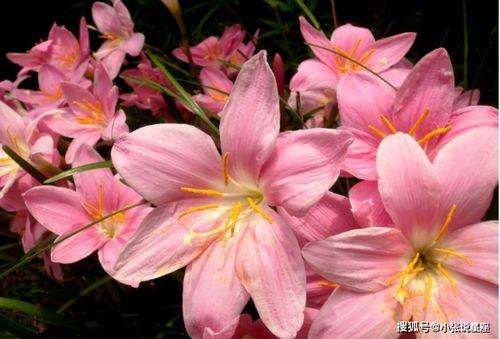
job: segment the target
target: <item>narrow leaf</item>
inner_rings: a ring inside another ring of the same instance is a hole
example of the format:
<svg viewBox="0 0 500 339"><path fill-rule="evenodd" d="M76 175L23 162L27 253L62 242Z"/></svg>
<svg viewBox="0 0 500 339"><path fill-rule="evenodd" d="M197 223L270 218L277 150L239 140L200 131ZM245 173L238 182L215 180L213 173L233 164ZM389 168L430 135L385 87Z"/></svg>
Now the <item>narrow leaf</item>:
<svg viewBox="0 0 500 339"><path fill-rule="evenodd" d="M99 169L104 168L112 168L113 166L112 162L110 161L104 161L102 162L98 162L75 167L69 170L63 172L50 178L45 180L43 183L45 184L49 184L74 175L75 174L91 170Z"/></svg>

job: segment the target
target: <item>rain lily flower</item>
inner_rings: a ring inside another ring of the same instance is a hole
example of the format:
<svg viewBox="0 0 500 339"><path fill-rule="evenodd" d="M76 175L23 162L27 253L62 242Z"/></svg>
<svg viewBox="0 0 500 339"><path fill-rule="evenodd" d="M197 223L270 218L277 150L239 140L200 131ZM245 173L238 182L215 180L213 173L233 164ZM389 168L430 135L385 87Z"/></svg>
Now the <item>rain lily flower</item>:
<svg viewBox="0 0 500 339"><path fill-rule="evenodd" d="M345 74L360 72L367 72L359 63L383 77L398 88L408 73L407 67L392 67L400 62L415 40L416 33L403 33L375 41L371 32L367 29L346 24L335 29L330 40L321 32L313 28L304 18L300 17L300 28L305 41L309 44L316 58L306 60L299 65L298 72L292 79L290 85L291 95L289 99L289 105L294 108L297 106L297 92L300 92L300 113L304 114L319 109L313 120L309 123L311 127L324 126L332 114L332 109L336 104L336 88Z"/></svg>
<svg viewBox="0 0 500 339"><path fill-rule="evenodd" d="M97 169L78 173L74 175L76 191L67 188L51 186L38 186L31 189L24 194L24 200L29 211L37 221L41 223L47 229L60 236L58 239L112 213L139 202L143 199L129 187L121 183L118 177L114 176L110 169ZM146 206L140 206L116 214L103 221L68 238L52 248L51 257L52 261L67 264L76 262L88 256L97 249L100 263L107 273L113 276L113 267L120 252L126 242L133 234L150 209ZM87 145L82 145L73 164L76 166L103 161L96 151ZM130 282L120 280L125 283Z"/></svg>
<svg viewBox="0 0 500 339"><path fill-rule="evenodd" d="M350 135L343 131L316 129L279 133L279 101L275 80L266 60L266 52L262 51L245 63L240 72L222 114L220 128L222 157L209 136L193 126L174 124L163 124L144 127L120 138L112 148L112 160L120 175L135 189L157 207L144 221L119 258L115 268L118 278L135 281L150 280L172 272L187 265L184 281L183 304L184 321L188 332L192 337L201 338L206 328L218 333L238 316L251 296L263 322L275 336L286 338L292 338L302 325L306 290L305 272L298 242L289 226L271 206L282 207L291 215L300 216L321 199L337 178L342 159L351 140Z"/></svg>
<svg viewBox="0 0 500 339"><path fill-rule="evenodd" d="M498 180L498 129L485 127L461 135L440 148L432 164L416 140L409 135L399 132L384 139L379 147L377 156L378 186L384 205L394 223L394 227L369 227L349 231L306 245L303 250L305 260L325 278L340 285L322 308L310 329L310 336L316 338L330 338L367 337L375 333L383 338L396 337L396 321L463 322L487 322L491 324L491 333L497 333L498 304L498 222L480 221L491 201L493 192ZM350 320L364 326L347 326Z"/></svg>
<svg viewBox="0 0 500 339"><path fill-rule="evenodd" d="M98 31L102 33L101 37L106 40L94 55L96 59L102 62L111 79L113 79L117 76L124 61L126 53L132 56L138 56L143 48L145 38L143 34L134 32L134 25L129 12L121 0L112 0L113 7L103 2L97 2L92 5L92 15Z"/></svg>
<svg viewBox="0 0 500 339"><path fill-rule="evenodd" d="M55 148L54 141L50 135L46 134L41 134L36 128L36 122L31 122L27 119L23 119L20 115L7 105L0 101L0 147L7 145L22 158L43 173L46 173L51 164L59 164L59 155ZM0 148L0 200L17 180L23 176L28 175L17 163Z"/></svg>
<svg viewBox="0 0 500 339"><path fill-rule="evenodd" d="M236 66L240 66L249 58L253 55L258 34L258 32L255 33L253 39L246 44L243 43L246 33L238 23L234 25L226 28L220 38L213 36L209 37L190 49L194 64L204 67L208 67L222 69L229 75L235 74L234 68L228 67L223 63L230 63ZM189 62L187 56L182 48L178 48L171 52L179 59L185 62Z"/></svg>
<svg viewBox="0 0 500 339"><path fill-rule="evenodd" d="M481 125L494 125L498 123L498 114L492 107L478 106L471 106L461 109L475 114L453 113L452 109L455 96L453 70L449 57L444 49L438 49L421 58L397 92L373 75L365 73L346 74L336 90L342 126L353 133L355 141L349 150L344 170L359 178L367 180L377 180L375 159L378 146L386 136L400 131L412 136L431 158L448 141L474 126ZM472 116L485 117L479 120Z"/></svg>
<svg viewBox="0 0 500 339"><path fill-rule="evenodd" d="M65 158L67 163L72 163L75 158L75 151L83 144L94 146L100 138L106 141L112 140L121 134L128 132L128 127L125 121L126 117L124 111L120 109L117 112L116 107L118 96L118 88L114 86L107 73L102 66L98 66L95 71L93 86L93 93L76 84L62 81L61 86L62 92L69 106L68 110L56 110L51 112L47 112L43 119L52 130L60 134L74 139L68 148Z"/></svg>
<svg viewBox="0 0 500 339"><path fill-rule="evenodd" d="M73 78L78 79L82 77L86 70L88 65L90 55L88 31L86 21L83 17L80 22L80 42L72 33L62 26L58 26L54 24L48 35L48 40L40 43L35 46L27 53L8 53L7 58L14 63L18 64L23 67L20 74L24 74L31 70L38 72L43 64L49 64L53 66L60 72L64 74L68 79Z"/></svg>
<svg viewBox="0 0 500 339"><path fill-rule="evenodd" d="M203 87L204 94L199 94L192 97L201 107L219 115L222 111L228 99L234 83L220 70L212 68L203 68L200 73L200 80Z"/></svg>

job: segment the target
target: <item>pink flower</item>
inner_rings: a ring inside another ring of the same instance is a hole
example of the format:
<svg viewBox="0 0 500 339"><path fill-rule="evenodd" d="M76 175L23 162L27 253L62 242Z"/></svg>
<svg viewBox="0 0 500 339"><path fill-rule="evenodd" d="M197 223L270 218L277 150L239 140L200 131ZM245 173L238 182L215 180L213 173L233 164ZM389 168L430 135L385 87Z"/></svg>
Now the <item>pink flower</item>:
<svg viewBox="0 0 500 339"><path fill-rule="evenodd" d="M329 41L322 32L313 28L304 18L300 17L300 28L306 43L323 47L323 48L310 46L316 58L306 60L299 65L298 73L293 77L290 84L291 94L289 101L291 107L296 108L297 104L296 92L300 92L300 113L305 114L311 111L321 109L309 124L311 127L324 126L331 115L332 107L336 105L335 92L339 83L345 74L357 72L367 72L363 67L349 60L326 49L332 50L347 56L382 76L397 87L401 84L408 72L408 67L394 67L404 56L412 45L415 38L415 33L404 33L375 41L371 32L367 29L346 24L335 29Z"/></svg>
<svg viewBox="0 0 500 339"><path fill-rule="evenodd" d="M54 24L48 36L48 40L35 45L28 53L8 53L7 56L9 60L23 67L20 74L24 74L31 70L38 71L43 64L49 64L53 66L68 78L81 78L87 68L90 55L89 42L87 24L83 17L80 22L80 41L78 41L72 33L62 26L58 26Z"/></svg>
<svg viewBox="0 0 500 339"><path fill-rule="evenodd" d="M243 43L246 34L238 23L234 25L226 28L220 38L213 36L209 37L190 49L194 64L204 67L208 67L222 69L229 75L235 74L235 70L230 67L225 66L223 62L227 62L240 67L246 60L252 56L255 49L255 44L257 40L258 32L255 33L251 41L246 44ZM185 62L189 62L187 55L182 48L177 48L172 53L179 59Z"/></svg>
<svg viewBox="0 0 500 339"><path fill-rule="evenodd" d="M93 19L98 29L105 41L95 54L96 59L102 62L111 79L113 79L117 76L127 54L134 56L138 56L143 48L145 38L142 33L134 33L134 25L129 12L121 0L112 0L113 7L103 2L97 2L92 5L92 13Z"/></svg>
<svg viewBox="0 0 500 339"><path fill-rule="evenodd" d="M376 180L375 157L378 146L383 138L398 131L411 135L431 158L443 145L464 132L482 125L490 125L495 126L498 122L498 114L494 108L485 106L469 106L454 112L452 110L455 97L453 71L448 55L444 49L438 49L421 58L397 92L371 74L363 73L346 74L336 90L342 126L353 133L355 141L349 150L344 169L351 174L361 179Z"/></svg>
<svg viewBox="0 0 500 339"><path fill-rule="evenodd" d="M302 325L305 302L305 273L298 243L291 229L271 206L280 206L293 215L302 215L326 193L338 176L340 163L351 140L350 134L340 131L317 129L279 133L279 100L275 81L263 50L243 65L222 115L220 128L222 157L208 135L189 125L165 124L144 127L117 140L112 150L112 159L118 171L130 185L157 207L144 221L137 233L123 251L115 268L120 278L135 281L150 280L172 272L187 265L184 281L183 308L185 324L189 334L197 338L202 337L206 327L217 333L237 317L251 296L263 322L275 336L292 338Z"/></svg>
<svg viewBox="0 0 500 339"><path fill-rule="evenodd" d="M120 109L117 112L116 107L118 96L118 88L114 86L106 71L100 65L95 71L93 87L93 93L76 84L67 82L61 82L61 88L64 96L69 106L68 110L58 110L46 113L44 120L51 129L60 134L74 139L68 148L66 155L66 163L72 163L75 158L75 153L82 143L92 146L101 138L106 141L112 140L121 134L128 132L128 127L125 121L126 117L124 111Z"/></svg>
<svg viewBox="0 0 500 339"><path fill-rule="evenodd" d="M32 122L22 117L8 106L0 101L0 147L4 145L8 146L21 157L43 173L46 169L45 165L48 163L53 164L58 164L59 160L59 155L55 149L54 141L50 135L46 134L41 134L36 128L36 121ZM21 167L0 148L0 200L19 178L27 174Z"/></svg>
<svg viewBox="0 0 500 339"><path fill-rule="evenodd" d="M204 94L199 94L192 97L201 107L214 113L220 115L229 97L229 95L233 87L233 82L220 70L212 68L203 68L200 73L200 80L203 87Z"/></svg>
<svg viewBox="0 0 500 339"><path fill-rule="evenodd" d="M116 211L140 202L142 198L130 188L121 183L118 177L114 177L109 169L98 169L78 173L74 175L76 191L66 188L51 186L40 186L32 188L24 194L24 200L29 211L37 221L49 230L60 236L64 236L90 223ZM55 262L68 264L76 262L86 257L97 250L100 263L107 273L113 276L113 267L120 251L127 241L133 234L151 208L144 206L140 206L129 210L116 214L92 227L84 230L68 238L52 248L51 259ZM86 145L82 145L73 164L76 166L103 161L96 151ZM125 280L120 280L125 283L134 284Z"/></svg>
<svg viewBox="0 0 500 339"><path fill-rule="evenodd" d="M394 227L371 227L348 231L304 246L303 255L307 262L325 278L340 285L322 308L311 328L310 337L321 338L367 337L374 333L384 338L397 336L396 321L463 322L489 322L492 334L497 332L498 305L498 222L479 222L491 202L492 194L498 180L498 129L485 127L459 136L441 148L432 164L418 143L411 136L401 133L389 136L382 141L377 156L378 186L383 204L394 223ZM364 326L349 326L355 322Z"/></svg>

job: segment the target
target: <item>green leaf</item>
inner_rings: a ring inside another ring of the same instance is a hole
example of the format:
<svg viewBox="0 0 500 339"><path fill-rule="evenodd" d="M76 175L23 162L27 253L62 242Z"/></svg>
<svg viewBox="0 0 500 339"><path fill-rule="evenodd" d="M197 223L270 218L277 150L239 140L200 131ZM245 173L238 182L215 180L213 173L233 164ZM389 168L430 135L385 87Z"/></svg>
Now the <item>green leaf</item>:
<svg viewBox="0 0 500 339"><path fill-rule="evenodd" d="M306 6L302 0L295 0L295 1L303 11L308 18L312 23L316 29L320 29L320 27L319 23L314 16L307 6Z"/></svg>
<svg viewBox="0 0 500 339"><path fill-rule="evenodd" d="M32 337L36 335L37 333L35 329L31 327L25 326L14 321L0 314L0 328L2 328L6 330L15 335L17 335L24 338L25 337Z"/></svg>
<svg viewBox="0 0 500 339"><path fill-rule="evenodd" d="M22 168L34 178L41 183L42 183L47 179L44 174L43 174L34 167L20 156L13 150L7 145L3 145L2 148L4 152Z"/></svg>
<svg viewBox="0 0 500 339"><path fill-rule="evenodd" d="M75 167L69 170L63 172L50 178L45 180L43 183L45 184L49 184L74 175L75 174L91 170L105 168L109 168L113 167L113 165L111 161L105 161L101 162L98 162Z"/></svg>
<svg viewBox="0 0 500 339"><path fill-rule="evenodd" d="M81 291L76 297L72 298L69 300L58 309L57 312L59 314L63 312L71 306L81 298L87 295L99 287L103 285L112 280L112 277L107 275L100 279Z"/></svg>
<svg viewBox="0 0 500 339"><path fill-rule="evenodd" d="M42 321L47 323L56 325L64 327L77 328L81 327L77 322L73 320L60 315L56 313L46 309L40 306L16 299L6 298L0 297L0 308L20 312L26 315L30 315L38 318Z"/></svg>

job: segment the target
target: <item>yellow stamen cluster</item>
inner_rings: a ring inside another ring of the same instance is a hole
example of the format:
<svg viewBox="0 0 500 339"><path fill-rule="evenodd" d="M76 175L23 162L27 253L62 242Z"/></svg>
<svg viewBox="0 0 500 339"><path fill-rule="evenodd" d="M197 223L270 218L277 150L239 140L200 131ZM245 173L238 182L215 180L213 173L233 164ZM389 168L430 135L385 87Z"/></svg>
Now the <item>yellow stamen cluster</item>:
<svg viewBox="0 0 500 339"><path fill-rule="evenodd" d="M337 69L342 73L358 71L364 68L358 64L362 64L375 52L374 48L364 52L358 59L355 58L355 54L362 40L359 38L349 53L340 48L332 45L332 49L336 52L342 55L336 55L336 60ZM342 56L343 54L353 60L357 61L357 63L350 60Z"/></svg>
<svg viewBox="0 0 500 339"><path fill-rule="evenodd" d="M83 124L101 124L101 125L106 123L106 118L103 112L102 105L98 100L94 105L86 99L81 100L83 101L73 101L73 104L78 107L82 110L91 116L77 116L76 119L79 122Z"/></svg>
<svg viewBox="0 0 500 339"><path fill-rule="evenodd" d="M428 133L423 137L416 141L421 145L425 144L433 138L446 133L452 129L451 124L441 128L437 128ZM429 114L430 110L429 108L426 108L420 117L416 121L413 125L408 132L408 134L415 138L415 134L418 129ZM399 132L392 123L384 114L380 114L379 117L392 134ZM372 125L368 125L368 129L382 139L388 135L376 127Z"/></svg>
<svg viewBox="0 0 500 339"><path fill-rule="evenodd" d="M206 232L201 232L191 231L185 242L190 243L193 238L200 237L205 237L215 235L220 233L222 238L228 235L232 237L234 236L238 219L245 208L249 209L256 213L266 220L269 224L273 224L273 220L259 205L263 199L261 193L238 194L232 193L225 193L217 190L200 188L184 187L179 188L185 192L209 196L216 198L227 198L231 199L242 198L245 200L233 202L229 211L224 225L215 228ZM178 220L190 214L202 211L213 210L224 208L220 203L214 203L193 207L181 212L177 216ZM227 188L230 182L235 183L229 174L229 154L227 151L223 156L222 160L223 164L222 168L223 172L224 183Z"/></svg>

